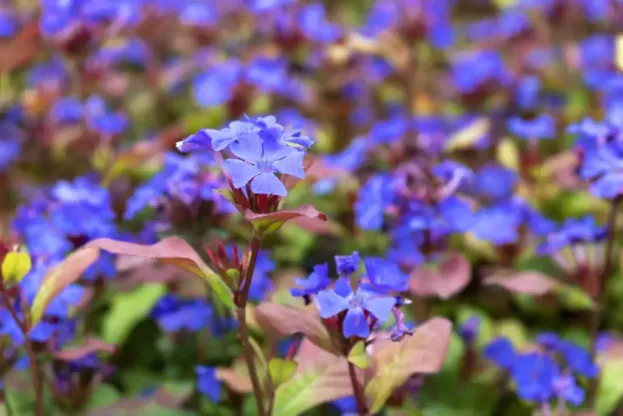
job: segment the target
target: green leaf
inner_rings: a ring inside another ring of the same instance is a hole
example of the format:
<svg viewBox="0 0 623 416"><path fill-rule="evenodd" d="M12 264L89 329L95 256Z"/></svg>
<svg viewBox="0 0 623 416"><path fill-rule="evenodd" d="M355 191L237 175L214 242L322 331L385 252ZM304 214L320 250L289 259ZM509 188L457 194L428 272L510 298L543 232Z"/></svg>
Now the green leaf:
<svg viewBox="0 0 623 416"><path fill-rule="evenodd" d="M291 379L294 375L296 371L297 367L297 363L290 360L286 360L278 358L270 359L268 366L271 379L272 383L276 386L278 386L286 382Z"/></svg>
<svg viewBox="0 0 623 416"><path fill-rule="evenodd" d="M595 309L595 304L589 295L581 289L581 288L569 285L560 285L556 288L556 292L562 304L567 308L572 310L583 311Z"/></svg>
<svg viewBox="0 0 623 416"><path fill-rule="evenodd" d="M359 368L364 369L368 368L370 364L370 359L365 349L365 343L362 339L353 346L348 355L348 361L350 362Z"/></svg>
<svg viewBox="0 0 623 416"><path fill-rule="evenodd" d="M107 384L101 384L97 386L92 395L87 403L86 407L90 409L95 409L104 407L109 406L113 404L118 400L120 396L117 390L113 387Z"/></svg>
<svg viewBox="0 0 623 416"><path fill-rule="evenodd" d="M298 364L298 370L294 377L278 387L276 391L273 414L281 416L294 416L299 415L323 403L349 396L353 394L348 369L348 363L344 357L338 357L323 350L306 339L301 344L296 360Z"/></svg>
<svg viewBox="0 0 623 416"><path fill-rule="evenodd" d="M231 290L221 278L209 267L205 263L194 249L185 241L179 237L169 237L153 245L143 245L103 238L94 240L88 243L85 247L96 247L109 252L116 254L128 255L156 259L166 263L171 264L195 275L204 280L212 289L222 303L228 307L234 308L233 295Z"/></svg>
<svg viewBox="0 0 623 416"><path fill-rule="evenodd" d="M623 384L621 381L621 374L623 374L623 357L613 357L605 361L601 369L600 380L596 401L597 415L612 415L619 402L623 397Z"/></svg>
<svg viewBox="0 0 623 416"><path fill-rule="evenodd" d="M365 391L366 396L371 404L371 412L376 413L380 411L391 395L394 389L402 385L415 373L424 374L432 374L441 370L445 360L449 345L452 326L451 322L442 318L433 318L418 327L414 334L406 338L401 343L395 343L388 340L379 340L374 345L375 352L373 357L376 373L366 386Z"/></svg>
<svg viewBox="0 0 623 416"><path fill-rule="evenodd" d="M1 266L1 275L5 282L20 282L23 278L30 270L32 266L32 262L30 256L27 252L8 252L5 256Z"/></svg>
<svg viewBox="0 0 623 416"><path fill-rule="evenodd" d="M112 299L109 312L104 319L103 326L103 337L104 341L117 345L121 345L123 343L134 326L147 316L154 305L166 292L165 286L161 284L144 284L131 292L123 293L117 293Z"/></svg>
<svg viewBox="0 0 623 416"><path fill-rule="evenodd" d="M97 260L99 255L99 250L95 248L83 248L74 252L47 273L39 290L34 299L31 310L31 328L34 328L43 316L50 302L58 296L62 290L79 279L87 268Z"/></svg>

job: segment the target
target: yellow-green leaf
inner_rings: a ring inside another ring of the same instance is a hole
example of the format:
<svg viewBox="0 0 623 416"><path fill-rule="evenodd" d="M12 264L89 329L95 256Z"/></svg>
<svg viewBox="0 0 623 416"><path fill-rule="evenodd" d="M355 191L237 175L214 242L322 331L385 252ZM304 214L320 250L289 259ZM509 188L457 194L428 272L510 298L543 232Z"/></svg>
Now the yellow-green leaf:
<svg viewBox="0 0 623 416"><path fill-rule="evenodd" d="M292 378L296 372L297 366L297 362L290 360L286 360L278 358L270 359L269 365L268 363L270 377L272 382L276 387L286 382Z"/></svg>
<svg viewBox="0 0 623 416"><path fill-rule="evenodd" d="M99 255L99 249L91 247L79 249L71 254L63 261L54 267L47 273L39 290L33 302L31 312L31 328L35 326L41 319L48 305L64 288L78 280L87 268L97 260Z"/></svg>
<svg viewBox="0 0 623 416"><path fill-rule="evenodd" d="M27 252L8 252L6 255L2 263L1 272L2 270L2 276L5 282L11 282L16 283L22 280L25 275L30 271L32 264L30 256Z"/></svg>
<svg viewBox="0 0 623 416"><path fill-rule="evenodd" d="M187 271L204 280L212 289L222 303L226 306L232 308L234 305L232 291L220 277L209 267L205 263L194 249L185 241L179 237L169 237L153 245L143 245L104 238L94 240L87 244L87 247L96 247L111 253L157 259L162 262L171 264L183 270Z"/></svg>
<svg viewBox="0 0 623 416"><path fill-rule="evenodd" d="M361 369L365 369L369 367L370 363L370 359L365 349L365 343L362 339L354 345L349 353L348 357L348 361Z"/></svg>

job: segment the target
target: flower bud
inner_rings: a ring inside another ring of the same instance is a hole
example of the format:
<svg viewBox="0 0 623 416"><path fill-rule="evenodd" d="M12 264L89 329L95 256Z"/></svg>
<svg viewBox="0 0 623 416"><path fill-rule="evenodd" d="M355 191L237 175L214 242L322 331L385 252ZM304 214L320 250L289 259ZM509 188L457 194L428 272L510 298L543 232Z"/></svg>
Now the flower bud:
<svg viewBox="0 0 623 416"><path fill-rule="evenodd" d="M30 270L32 266L30 255L26 252L16 251L7 253L3 261L2 260L1 272L4 282L19 283Z"/></svg>

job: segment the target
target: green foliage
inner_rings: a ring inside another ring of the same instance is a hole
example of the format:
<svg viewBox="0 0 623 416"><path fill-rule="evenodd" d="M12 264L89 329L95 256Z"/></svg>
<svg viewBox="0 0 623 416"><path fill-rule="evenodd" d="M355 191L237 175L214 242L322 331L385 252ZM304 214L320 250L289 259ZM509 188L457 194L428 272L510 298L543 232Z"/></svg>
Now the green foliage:
<svg viewBox="0 0 623 416"><path fill-rule="evenodd" d="M278 358L274 358L269 361L268 366L270 377L272 382L276 387L286 382L291 379L294 375L297 369L297 363L293 361L289 360L285 360Z"/></svg>
<svg viewBox="0 0 623 416"><path fill-rule="evenodd" d="M119 293L111 300L110 309L106 315L103 322L103 331L102 336L105 341L110 343L119 345L123 343L136 324L146 317L153 306L166 291L164 285L160 284L145 284L130 292L124 293Z"/></svg>
<svg viewBox="0 0 623 416"><path fill-rule="evenodd" d="M365 341L358 341L353 347L349 353L348 357L348 361L350 362L359 368L364 369L368 368L370 365L370 359L365 349Z"/></svg>

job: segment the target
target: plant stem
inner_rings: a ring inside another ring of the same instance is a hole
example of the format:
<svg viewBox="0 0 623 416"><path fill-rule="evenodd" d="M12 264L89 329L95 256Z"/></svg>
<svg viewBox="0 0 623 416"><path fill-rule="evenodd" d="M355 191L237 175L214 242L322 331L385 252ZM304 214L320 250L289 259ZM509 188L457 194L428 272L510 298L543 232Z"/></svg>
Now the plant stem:
<svg viewBox="0 0 623 416"><path fill-rule="evenodd" d="M349 373L357 406L359 416L369 416L365 396L362 387L357 378L356 369L354 365L350 362L348 362Z"/></svg>
<svg viewBox="0 0 623 416"><path fill-rule="evenodd" d="M36 408L36 416L44 416L43 407L43 391L35 355L32 347L32 343L29 337L29 329L25 321L20 320L12 304L6 291L3 286L1 292L4 304L17 324L24 337L25 350L30 362L30 370L33 386L35 390Z"/></svg>
<svg viewBox="0 0 623 416"><path fill-rule="evenodd" d="M591 339L590 352L592 361L595 361L596 351L595 346L599 331L602 314L606 301L606 293L607 281L612 269L615 240L617 212L622 199L617 198L612 201L607 226L607 236L606 247L604 255L602 272L597 283L597 289L594 300L595 308L592 315L590 327ZM590 381L589 392L589 402L592 408L595 402L599 378L596 377Z"/></svg>
<svg viewBox="0 0 623 416"><path fill-rule="evenodd" d="M252 278L253 276L258 254L260 249L261 242L259 237L254 236L251 246L251 256L246 271L242 287L238 296L237 312L239 325L239 333L244 356L251 380L257 408L259 416L266 416L266 411L264 405L262 389L255 364L254 355L255 353L249 341L249 332L246 317L246 306Z"/></svg>

